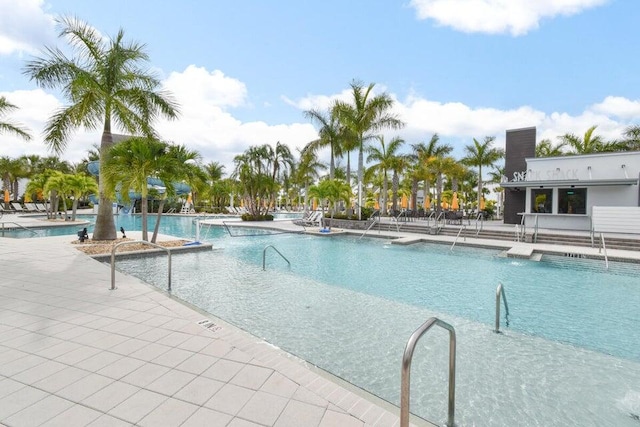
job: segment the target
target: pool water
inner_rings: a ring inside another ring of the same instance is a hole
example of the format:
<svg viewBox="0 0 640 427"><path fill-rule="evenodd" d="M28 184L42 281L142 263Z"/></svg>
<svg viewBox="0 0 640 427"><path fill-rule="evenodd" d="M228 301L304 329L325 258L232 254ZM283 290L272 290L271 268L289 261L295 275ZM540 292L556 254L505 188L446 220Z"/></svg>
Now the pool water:
<svg viewBox="0 0 640 427"><path fill-rule="evenodd" d="M633 416L640 414L640 267L613 263L609 272L595 261L544 257L542 263L498 257L495 251L458 247L452 252L445 245L419 244L408 246L393 245L382 239L273 235L230 237L222 228L210 228L205 238L223 250L176 256L173 263L173 294L395 404L399 401L400 363L405 343L412 332L428 318L435 315L455 326L458 338L457 400L456 417L458 425L640 426ZM433 330L423 337L415 354L412 371L412 412L437 423L446 419L448 337L445 331ZM166 283L166 259L118 260L118 268L163 288ZM495 310L495 290L498 283L503 283L510 308L509 327L501 334L492 333ZM267 272L262 271L263 249L272 244L292 263L291 271L275 251L266 251Z"/></svg>

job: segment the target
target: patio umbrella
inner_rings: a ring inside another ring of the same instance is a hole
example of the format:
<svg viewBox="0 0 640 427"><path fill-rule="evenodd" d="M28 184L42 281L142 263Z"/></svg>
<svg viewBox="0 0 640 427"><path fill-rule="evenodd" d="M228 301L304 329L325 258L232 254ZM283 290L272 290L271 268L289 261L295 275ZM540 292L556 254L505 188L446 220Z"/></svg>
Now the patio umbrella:
<svg viewBox="0 0 640 427"><path fill-rule="evenodd" d="M485 209L485 201L484 197L481 197L480 202L479 210L482 211Z"/></svg>
<svg viewBox="0 0 640 427"><path fill-rule="evenodd" d="M312 205L312 210L314 210L314 212L317 208L318 202L317 204L317 199L315 198L313 198Z"/></svg>
<svg viewBox="0 0 640 427"><path fill-rule="evenodd" d="M403 195L401 201L401 206L404 210L405 209L408 207L408 199L406 195Z"/></svg>
<svg viewBox="0 0 640 427"><path fill-rule="evenodd" d="M379 210L380 209L378 200L375 200L374 207L375 210Z"/></svg>
<svg viewBox="0 0 640 427"><path fill-rule="evenodd" d="M190 205L192 204L192 195L191 191L188 195L186 203Z"/></svg>
<svg viewBox="0 0 640 427"><path fill-rule="evenodd" d="M454 192L452 198L451 205L451 209L453 210L457 210L459 209L459 205L457 192Z"/></svg>
<svg viewBox="0 0 640 427"><path fill-rule="evenodd" d="M425 210L429 210L430 209L430 205L431 201L430 200L430 196L427 195L427 196L424 203L424 208Z"/></svg>
<svg viewBox="0 0 640 427"><path fill-rule="evenodd" d="M10 195L8 190L6 188L4 191L4 201L5 203L9 203L10 201Z"/></svg>

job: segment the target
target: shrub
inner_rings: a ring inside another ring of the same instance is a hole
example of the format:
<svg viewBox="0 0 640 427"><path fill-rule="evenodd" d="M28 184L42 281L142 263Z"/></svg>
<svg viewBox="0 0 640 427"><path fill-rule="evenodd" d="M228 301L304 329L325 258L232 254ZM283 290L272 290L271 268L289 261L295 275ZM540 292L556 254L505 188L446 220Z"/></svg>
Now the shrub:
<svg viewBox="0 0 640 427"><path fill-rule="evenodd" d="M244 213L241 217L243 221L273 221L274 217L274 216L270 214L264 215L253 215L248 213Z"/></svg>

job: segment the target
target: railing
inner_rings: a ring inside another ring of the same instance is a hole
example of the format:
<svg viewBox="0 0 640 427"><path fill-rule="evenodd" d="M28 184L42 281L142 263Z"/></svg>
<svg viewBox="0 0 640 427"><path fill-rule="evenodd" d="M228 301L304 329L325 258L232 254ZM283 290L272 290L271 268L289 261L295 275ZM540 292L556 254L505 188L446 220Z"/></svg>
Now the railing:
<svg viewBox="0 0 640 427"><path fill-rule="evenodd" d="M283 258L287 263L289 268L291 268L291 264L289 260L276 248L272 245L267 245L263 250L263 258L262 262L263 266L263 271L267 270L266 269L266 253L267 249L271 248Z"/></svg>
<svg viewBox="0 0 640 427"><path fill-rule="evenodd" d="M399 218L404 215L406 219L407 217L406 215L407 211L402 211L396 217L392 217L394 218L396 222L397 232L401 231L400 230Z"/></svg>
<svg viewBox="0 0 640 427"><path fill-rule="evenodd" d="M466 226L464 225L462 225L459 230L450 249L450 251L453 251L453 249L455 246L462 232L465 231L465 235L463 236L463 240L466 241Z"/></svg>
<svg viewBox="0 0 640 427"><path fill-rule="evenodd" d="M417 329L410 337L405 348L402 360L401 376L400 423L400 427L409 427L410 410L410 372L412 359L416 344L425 332L435 325L439 326L449 331L449 382L447 426L454 427L455 404L456 336L454 328L449 324L433 316Z"/></svg>
<svg viewBox="0 0 640 427"><path fill-rule="evenodd" d="M441 220L445 217L445 212L443 211L441 211L437 216L435 219L434 225L436 228L436 234L439 234L440 230L444 227L446 220L446 219L443 220L443 224L441 225L439 225Z"/></svg>
<svg viewBox="0 0 640 427"><path fill-rule="evenodd" d="M475 222L476 236L476 238L483 229L484 221L484 216L482 212L481 212L477 214ZM478 224L480 224L480 227L478 227Z"/></svg>
<svg viewBox="0 0 640 427"><path fill-rule="evenodd" d="M600 233L601 243L601 250L599 251L600 253L603 249L604 250L605 266L605 267L608 271L609 266L607 253L605 241L603 233Z"/></svg>
<svg viewBox="0 0 640 427"><path fill-rule="evenodd" d="M165 213L170 214L175 213L177 212L176 208L172 208L170 209Z"/></svg>
<svg viewBox="0 0 640 427"><path fill-rule="evenodd" d="M377 215L378 219L377 222L374 215L372 215L373 220L372 222L362 234L359 238L358 240L364 237L367 232L377 223L379 224L380 220L380 218L379 214Z"/></svg>
<svg viewBox="0 0 640 427"><path fill-rule="evenodd" d="M5 224L12 224L16 226L21 229L28 231L35 235L39 234L37 232L18 223L9 221L5 221L0 223L1 225L1 231L4 232L5 230Z"/></svg>
<svg viewBox="0 0 640 427"><path fill-rule="evenodd" d="M168 255L168 286L167 290L171 293L171 252L169 249L159 245L142 240L135 241L130 241L122 242L117 244L112 248L111 255L111 290L115 290L115 254L118 247L130 244L141 244L157 248L166 251Z"/></svg>
<svg viewBox="0 0 640 427"><path fill-rule="evenodd" d="M430 226L430 222L432 218L433 220L436 214L436 211L432 211L428 217L426 218L427 222L427 226Z"/></svg>
<svg viewBox="0 0 640 427"><path fill-rule="evenodd" d="M502 284L498 284L496 291L496 307L495 322L495 326L494 333L500 333L500 298L502 297L503 302L505 307L505 312L506 326L509 327L509 320L508 318L509 314L509 310L504 289Z"/></svg>
<svg viewBox="0 0 640 427"><path fill-rule="evenodd" d="M535 217L534 230L533 239L533 243L537 243L538 225L538 221L539 217L536 213Z"/></svg>
<svg viewBox="0 0 640 427"><path fill-rule="evenodd" d="M525 218L526 220L526 214L523 213L521 218L520 229L520 233L518 238L518 242L522 241L524 242L526 238L526 223Z"/></svg>

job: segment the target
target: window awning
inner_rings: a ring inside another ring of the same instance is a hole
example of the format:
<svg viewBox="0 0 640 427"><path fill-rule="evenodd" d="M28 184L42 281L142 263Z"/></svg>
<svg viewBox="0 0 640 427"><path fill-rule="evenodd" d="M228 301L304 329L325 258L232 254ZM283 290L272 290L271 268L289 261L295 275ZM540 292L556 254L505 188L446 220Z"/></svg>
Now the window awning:
<svg viewBox="0 0 640 427"><path fill-rule="evenodd" d="M622 178L619 179L569 180L550 180L528 181L513 181L500 183L500 186L504 188L529 188L533 187L544 188L569 187L581 187L604 186L636 185L638 184L638 178Z"/></svg>

